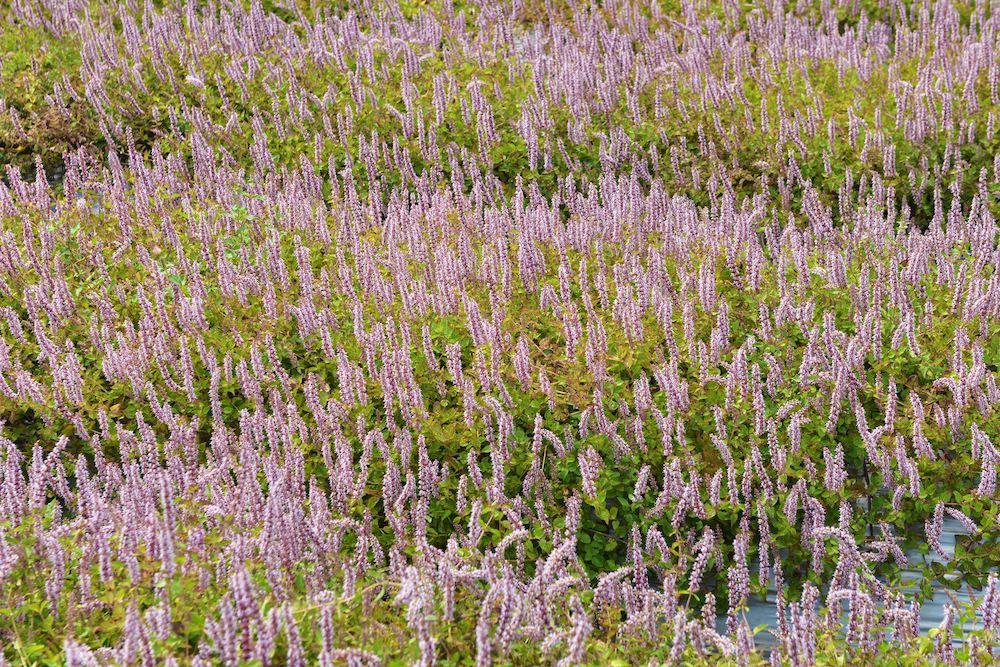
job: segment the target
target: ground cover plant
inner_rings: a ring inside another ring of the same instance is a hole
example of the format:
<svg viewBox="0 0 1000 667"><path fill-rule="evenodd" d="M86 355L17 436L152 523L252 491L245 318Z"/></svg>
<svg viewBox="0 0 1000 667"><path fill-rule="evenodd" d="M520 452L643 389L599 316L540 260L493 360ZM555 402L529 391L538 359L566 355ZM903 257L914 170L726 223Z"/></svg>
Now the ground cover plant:
<svg viewBox="0 0 1000 667"><path fill-rule="evenodd" d="M995 3L892 0L713 1L411 0L13 0L0 9L0 502L0 665L626 665L990 665L1000 658L998 475L1000 471L1000 203L1000 20ZM942 589L950 596L939 625L922 629L921 606ZM746 611L763 600L774 606L774 628L750 627ZM946 521L962 526L953 549L941 543Z"/></svg>

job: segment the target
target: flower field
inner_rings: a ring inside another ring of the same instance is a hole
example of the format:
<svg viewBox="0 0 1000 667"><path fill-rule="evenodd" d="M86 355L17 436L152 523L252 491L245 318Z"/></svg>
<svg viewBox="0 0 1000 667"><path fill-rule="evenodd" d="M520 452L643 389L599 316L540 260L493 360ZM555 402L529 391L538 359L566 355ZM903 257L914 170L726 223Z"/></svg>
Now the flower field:
<svg viewBox="0 0 1000 667"><path fill-rule="evenodd" d="M9 0L0 4L0 666L309 665L997 665L1000 652L1000 5L984 0L773 0ZM752 624L747 614L765 605L773 622Z"/></svg>

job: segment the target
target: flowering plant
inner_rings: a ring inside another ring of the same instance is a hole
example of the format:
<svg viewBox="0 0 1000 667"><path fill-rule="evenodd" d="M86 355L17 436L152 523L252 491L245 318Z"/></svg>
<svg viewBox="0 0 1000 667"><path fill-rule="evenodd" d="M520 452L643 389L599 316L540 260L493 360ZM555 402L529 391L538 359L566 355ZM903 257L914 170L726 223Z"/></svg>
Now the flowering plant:
<svg viewBox="0 0 1000 667"><path fill-rule="evenodd" d="M998 491L1000 432L1000 161L997 128L1000 19L991 3L735 3L393 2L18 0L0 13L0 516L0 665L615 664L994 664L1000 639ZM770 623L751 626L765 605Z"/></svg>

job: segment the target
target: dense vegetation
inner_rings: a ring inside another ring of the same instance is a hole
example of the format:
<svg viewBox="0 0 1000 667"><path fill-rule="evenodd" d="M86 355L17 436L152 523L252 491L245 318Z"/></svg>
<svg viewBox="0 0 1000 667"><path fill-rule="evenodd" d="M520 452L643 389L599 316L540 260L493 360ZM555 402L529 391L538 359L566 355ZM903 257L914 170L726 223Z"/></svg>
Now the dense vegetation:
<svg viewBox="0 0 1000 667"><path fill-rule="evenodd" d="M998 485L1000 466L1000 202L1000 17L991 3L884 0L634 2L375 0L12 0L0 17L0 449L0 665L613 664L995 664L1000 636ZM947 605L941 627L920 633L919 608L934 587L966 590L973 603ZM777 627L756 633L743 616L751 599L772 596ZM965 526L952 554L939 541L946 518Z"/></svg>

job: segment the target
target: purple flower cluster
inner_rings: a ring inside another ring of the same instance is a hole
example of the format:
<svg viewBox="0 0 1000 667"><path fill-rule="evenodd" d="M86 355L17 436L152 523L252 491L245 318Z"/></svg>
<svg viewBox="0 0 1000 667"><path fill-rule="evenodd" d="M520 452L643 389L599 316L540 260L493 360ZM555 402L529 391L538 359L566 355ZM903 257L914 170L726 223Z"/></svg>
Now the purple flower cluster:
<svg viewBox="0 0 1000 667"><path fill-rule="evenodd" d="M880 578L880 567L910 562L899 541L914 525L934 555L953 561L941 540L946 516L976 540L995 538L1000 426L1000 238L997 202L1000 162L972 169L980 151L995 149L1000 16L984 2L965 16L949 3L886 4L883 17L841 21L849 3L820 2L815 13L771 4L748 13L694 3L667 17L658 3L609 3L526 29L522 3L441 4L411 16L392 3L352 3L349 13L282 11L228 1L132 11L129 3L16 3L12 15L35 30L81 38L79 81L57 82L48 103L55 116L91 113L107 156L69 150L61 190L9 168L0 189L0 552L0 589L12 605L38 598L52 623L63 624L66 664L380 664L364 640L338 629L337 606L389 590L417 664L434 665L449 646L447 624L465 620L474 633L463 650L481 666L502 662L526 644L561 665L580 664L609 616L617 638L648 642L671 664L718 655L749 657L755 642L743 614L756 590L777 579L775 664L810 665L835 629L863 656L918 636L919 607ZM992 662L1000 635L1000 599L995 556L976 605L984 629L970 641L970 661ZM73 629L77 616L109 612L110 593L124 586L147 596L122 611L121 633L101 647ZM170 638L188 640L173 584L210 599L191 654L172 654ZM936 660L954 665L960 610L949 605L933 646ZM33 126L22 110L3 104L3 129L24 142ZM807 582L799 600L787 601L789 577L825 579L825 594ZM147 147L135 137L149 118L160 136ZM714 628L716 599L725 595L726 631ZM525 153L511 176L507 146ZM13 626L0 620L0 643L13 641ZM175 91L165 109L152 92Z"/></svg>

